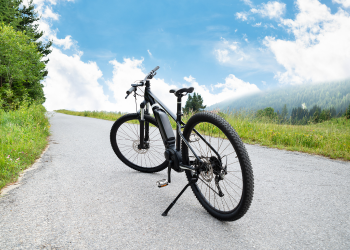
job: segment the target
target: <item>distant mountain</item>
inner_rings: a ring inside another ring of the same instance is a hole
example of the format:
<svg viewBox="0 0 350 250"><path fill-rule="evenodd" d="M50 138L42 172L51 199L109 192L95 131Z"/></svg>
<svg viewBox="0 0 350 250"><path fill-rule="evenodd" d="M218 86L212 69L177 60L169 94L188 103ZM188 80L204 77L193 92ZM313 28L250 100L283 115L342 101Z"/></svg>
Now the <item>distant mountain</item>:
<svg viewBox="0 0 350 250"><path fill-rule="evenodd" d="M219 109L222 111L229 111L243 109L256 110L271 107L281 112L285 103L290 115L292 108L301 107L304 103L309 110L315 105L317 105L323 109L333 107L336 109L337 113L344 112L349 105L350 101L350 79L342 81L303 85L283 87L273 90L267 91L233 100L227 100L213 105L207 108L208 110Z"/></svg>

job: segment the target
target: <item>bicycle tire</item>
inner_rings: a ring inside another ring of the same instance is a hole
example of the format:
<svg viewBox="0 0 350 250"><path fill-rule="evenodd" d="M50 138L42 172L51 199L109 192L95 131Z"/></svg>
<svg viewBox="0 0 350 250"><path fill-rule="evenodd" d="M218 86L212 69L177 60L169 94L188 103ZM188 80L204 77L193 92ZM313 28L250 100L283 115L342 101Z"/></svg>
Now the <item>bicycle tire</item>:
<svg viewBox="0 0 350 250"><path fill-rule="evenodd" d="M237 133L228 122L218 115L208 112L200 112L191 117L185 126L183 134L185 138L190 144L197 154L202 160L206 161L207 171L200 172L198 183L191 185L192 191L200 203L211 215L220 220L225 221L232 221L240 219L248 210L252 202L254 189L254 178L251 163L247 152L243 143ZM222 174L224 170L220 166L215 159L219 159L212 149L206 145L204 141L193 132L195 128L209 143L222 157L222 166L224 165L226 157L226 174ZM182 141L182 151L183 161L190 165L190 158L192 153ZM220 173L224 176L222 180L218 181L220 187L216 187L216 182L214 178L219 178ZM192 177L192 171L185 171L189 182ZM225 196L220 198L219 188ZM236 162L228 164L227 161L234 159ZM232 149L233 151L226 151L228 147ZM240 192L238 186L241 182L241 190ZM233 159L233 152L237 155ZM223 134L221 138L220 130ZM237 173L239 169L241 174ZM241 181L238 180L241 176ZM229 202L233 203L230 206ZM226 147L223 151L224 146Z"/></svg>
<svg viewBox="0 0 350 250"><path fill-rule="evenodd" d="M149 126L150 132L149 149L138 149L137 147L140 141L139 133L140 131L139 125L140 119L139 115L135 113L127 114L119 118L113 125L110 132L110 139L111 145L115 153L121 161L131 168L141 172L151 173L160 171L166 168L168 164L167 163L164 156L164 146L158 127L156 120L152 117L148 115L145 115L145 120L154 126Z"/></svg>

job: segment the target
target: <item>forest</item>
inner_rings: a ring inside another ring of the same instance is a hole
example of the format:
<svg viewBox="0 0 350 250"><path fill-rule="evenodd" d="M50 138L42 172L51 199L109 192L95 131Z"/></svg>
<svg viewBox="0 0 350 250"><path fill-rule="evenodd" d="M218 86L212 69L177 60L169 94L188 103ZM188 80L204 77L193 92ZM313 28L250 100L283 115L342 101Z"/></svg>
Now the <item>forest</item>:
<svg viewBox="0 0 350 250"><path fill-rule="evenodd" d="M346 80L315 84L306 84L298 86L287 86L267 91L233 100L227 100L213 105L207 108L209 110L219 109L224 112L231 112L235 110L243 109L256 111L267 107L271 107L277 112L281 113L285 105L286 105L288 117L292 116L293 110L297 109L298 116L300 116L301 110L311 109L315 110L324 109L331 109L332 114L344 114L350 103L350 79Z"/></svg>

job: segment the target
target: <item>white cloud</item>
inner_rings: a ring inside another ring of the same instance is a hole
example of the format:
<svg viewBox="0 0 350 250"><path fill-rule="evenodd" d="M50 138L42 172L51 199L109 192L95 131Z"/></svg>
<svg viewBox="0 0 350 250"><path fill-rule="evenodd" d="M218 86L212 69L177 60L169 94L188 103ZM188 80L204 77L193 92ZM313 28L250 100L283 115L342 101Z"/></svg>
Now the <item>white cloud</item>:
<svg viewBox="0 0 350 250"><path fill-rule="evenodd" d="M228 50L224 49L219 49L215 50L216 57L219 62L224 63L228 62L230 59L231 58L227 55L229 54Z"/></svg>
<svg viewBox="0 0 350 250"><path fill-rule="evenodd" d="M79 55L68 56L61 52L59 49L53 48L52 52L50 55L50 60L47 66L49 73L43 83L44 85L44 92L46 97L46 101L44 105L48 110L62 109L77 110L106 110L108 111L117 110L117 106L108 101L108 96L104 94L102 86L97 81L102 78L102 73L95 62L90 62L86 63L82 62Z"/></svg>
<svg viewBox="0 0 350 250"><path fill-rule="evenodd" d="M237 12L236 14L236 18L239 19L241 19L243 21L247 20L247 18L248 14L243 12Z"/></svg>
<svg viewBox="0 0 350 250"><path fill-rule="evenodd" d="M47 65L48 75L43 82L44 86L44 91L46 99L44 106L49 110L59 109L82 110L115 110L118 108L108 100L108 96L104 94L102 85L99 84L98 80L102 79L102 73L95 62L84 63L80 58L83 53L78 51L72 56L65 55L57 46L61 47L65 50L71 48L74 42L69 34L63 39L58 39L57 34L58 30L51 29L51 22L59 20L59 15L53 12L51 5L55 5L58 1L54 0L45 1L41 0L34 1L36 10L41 17L38 23L40 30L44 31L44 35L40 39L45 42L49 40L53 41L52 53L48 56L50 60Z"/></svg>
<svg viewBox="0 0 350 250"><path fill-rule="evenodd" d="M257 23L251 26L256 27L260 27L261 26L261 22Z"/></svg>
<svg viewBox="0 0 350 250"><path fill-rule="evenodd" d="M350 7L350 0L332 0L332 2L335 2L342 5L346 8Z"/></svg>
<svg viewBox="0 0 350 250"><path fill-rule="evenodd" d="M275 1L274 2L270 1L267 4L263 3L260 8L256 9L257 8L252 8L250 11L253 13L257 13L264 17L269 17L270 19L274 18L278 18L282 16L284 13L286 8L286 4Z"/></svg>
<svg viewBox="0 0 350 250"><path fill-rule="evenodd" d="M147 51L150 56L152 56L152 54L148 49Z"/></svg>
<svg viewBox="0 0 350 250"><path fill-rule="evenodd" d="M271 37L266 37L264 41L265 45L273 52L278 63L284 66L286 72L277 72L276 77L281 83L287 83L298 84L306 82L314 82L329 81L346 78L350 77L350 31L350 15L340 8L337 13L332 14L330 9L325 5L316 0L298 0L296 4L299 10L299 12L294 20L288 19L281 20L281 22L288 31L294 34L295 41L282 40Z"/></svg>
<svg viewBox="0 0 350 250"><path fill-rule="evenodd" d="M124 58L123 62L118 62L116 59L109 62L113 65L113 79L107 83L111 91L113 91L116 102L116 106L118 107L118 111L129 112L135 112L136 108L134 98L133 96L129 96L129 98L125 101L126 92L131 86L132 83L136 80L143 80L146 75L143 70L143 66L142 65L143 59L139 60L136 59ZM174 85L172 85L165 82L164 79L156 78L151 79L151 90L168 108L174 112L176 111L176 97L172 94L168 91L173 88L178 88ZM142 100L140 96L137 100ZM143 92L138 91L139 95Z"/></svg>
<svg viewBox="0 0 350 250"><path fill-rule="evenodd" d="M243 2L251 7L253 6L253 5L251 1L252 0L242 0Z"/></svg>
<svg viewBox="0 0 350 250"><path fill-rule="evenodd" d="M47 5L45 9L45 10L42 14L42 18L46 18L45 19L49 18L54 20L58 20L59 16L57 13L53 13L52 8L49 8Z"/></svg>
<svg viewBox="0 0 350 250"><path fill-rule="evenodd" d="M232 67L239 68L244 70L249 69L268 71L274 71L278 66L272 54L269 50L260 48L256 48L248 43L248 40L245 35L243 38L245 41L244 45L236 41L228 41L224 38L221 38L221 42L217 43L213 52L218 62Z"/></svg>
<svg viewBox="0 0 350 250"><path fill-rule="evenodd" d="M35 6L35 10L37 11L39 16L41 16L40 20L36 23L39 25L39 29L43 31L45 33L44 34L40 39L45 42L52 40L54 45L62 47L66 50L71 48L71 46L75 44L70 35L67 35L65 38L61 39L57 37L58 29L54 30L51 27L51 25L52 21L56 21L60 19L58 14L53 12L52 7L52 5L56 5L58 1L74 1L72 0L37 0L35 1L34 2ZM27 1L24 1L23 4L27 6Z"/></svg>
<svg viewBox="0 0 350 250"><path fill-rule="evenodd" d="M245 82L232 74L225 78L225 83L219 83L214 85L214 89L221 91L217 94L213 94L207 87L203 85L199 85L191 75L188 77L184 77L184 80L190 83L195 89L194 91L202 96L204 105L210 106L216 103L221 102L228 99L233 99L259 92L259 88L254 84L250 84L249 82Z"/></svg>
<svg viewBox="0 0 350 250"><path fill-rule="evenodd" d="M74 44L73 40L72 40L70 35L68 35L63 39L59 39L55 36L53 36L55 35L51 36L51 38L53 42L53 44L61 47L63 46L64 51L65 50L70 49L73 44Z"/></svg>

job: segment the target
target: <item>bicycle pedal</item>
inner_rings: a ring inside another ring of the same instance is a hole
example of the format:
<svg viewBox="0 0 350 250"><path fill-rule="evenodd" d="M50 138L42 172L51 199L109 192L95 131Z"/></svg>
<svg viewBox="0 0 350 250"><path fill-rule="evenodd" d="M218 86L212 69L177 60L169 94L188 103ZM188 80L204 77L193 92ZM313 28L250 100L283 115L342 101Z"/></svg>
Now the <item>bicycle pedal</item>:
<svg viewBox="0 0 350 250"><path fill-rule="evenodd" d="M159 188L167 186L169 184L168 181L169 180L163 179L161 180L156 182L156 183Z"/></svg>

